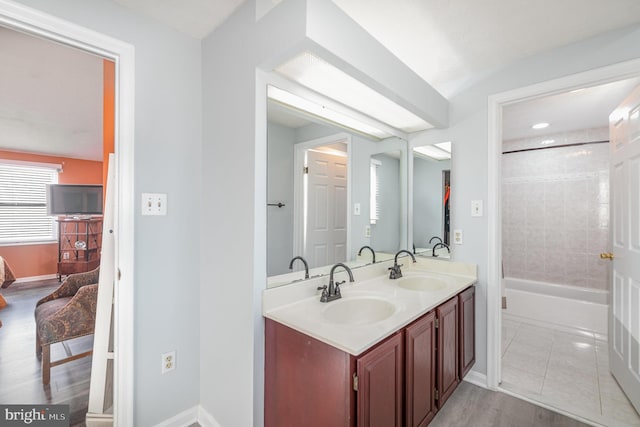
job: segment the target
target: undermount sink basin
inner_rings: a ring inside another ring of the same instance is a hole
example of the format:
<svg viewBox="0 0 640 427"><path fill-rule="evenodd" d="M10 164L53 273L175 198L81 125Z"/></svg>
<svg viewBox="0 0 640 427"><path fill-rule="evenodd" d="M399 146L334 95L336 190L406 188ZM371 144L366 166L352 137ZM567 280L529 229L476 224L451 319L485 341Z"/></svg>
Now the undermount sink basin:
<svg viewBox="0 0 640 427"><path fill-rule="evenodd" d="M357 325L362 324L373 323L384 320L393 315L396 309L395 305L382 299L370 297L359 297L355 298L345 298L335 301L327 303L328 305L322 312L323 317L328 321L334 323Z"/></svg>
<svg viewBox="0 0 640 427"><path fill-rule="evenodd" d="M447 286L446 282L440 279L431 277L417 276L412 276L410 277L404 277L396 280L399 287L410 290L421 291L437 291L443 289Z"/></svg>

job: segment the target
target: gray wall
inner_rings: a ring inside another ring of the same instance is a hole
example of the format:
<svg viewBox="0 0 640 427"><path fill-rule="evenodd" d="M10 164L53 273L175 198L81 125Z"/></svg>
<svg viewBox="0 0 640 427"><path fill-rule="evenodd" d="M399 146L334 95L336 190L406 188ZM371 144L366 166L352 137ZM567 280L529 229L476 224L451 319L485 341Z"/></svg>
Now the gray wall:
<svg viewBox="0 0 640 427"><path fill-rule="evenodd" d="M451 161L436 161L414 156L413 177L413 240L416 248L426 248L432 246L427 243L432 236L443 238L443 170L449 170L451 167Z"/></svg>
<svg viewBox="0 0 640 427"><path fill-rule="evenodd" d="M268 131L267 140L268 145L267 168L267 202L272 203L285 203L284 207L280 208L273 206L267 207L267 275L272 276L289 272L288 265L293 256L293 246L294 178L293 174L295 130L277 124L269 123L267 127ZM296 264L294 268L303 266Z"/></svg>
<svg viewBox="0 0 640 427"><path fill-rule="evenodd" d="M201 180L201 65L200 42L149 19L137 15L111 1L99 0L84 2L65 0L21 0L24 4L132 44L135 48L135 192L136 212L124 212L135 217L135 264L134 387L135 399L134 421L136 426L151 426L198 404L199 360L199 238L200 232L198 219L200 208ZM142 191L168 193L168 215L164 217L141 217L140 212L140 195ZM177 370L168 374L160 375L160 354L173 349L177 350Z"/></svg>

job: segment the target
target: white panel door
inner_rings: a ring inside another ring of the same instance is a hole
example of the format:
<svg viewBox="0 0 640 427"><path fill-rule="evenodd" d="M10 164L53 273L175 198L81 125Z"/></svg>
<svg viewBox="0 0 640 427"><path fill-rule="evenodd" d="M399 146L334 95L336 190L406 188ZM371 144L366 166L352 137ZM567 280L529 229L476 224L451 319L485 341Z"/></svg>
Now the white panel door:
<svg viewBox="0 0 640 427"><path fill-rule="evenodd" d="M312 267L331 265L337 262L344 262L346 258L347 226L347 158L327 153L309 150L307 154L307 164L308 170L306 184L306 222L304 242L304 256Z"/></svg>
<svg viewBox="0 0 640 427"><path fill-rule="evenodd" d="M640 85L632 93L610 116L611 176L611 218L613 258L612 263L612 290L609 329L610 370L635 408L640 411L640 242Z"/></svg>

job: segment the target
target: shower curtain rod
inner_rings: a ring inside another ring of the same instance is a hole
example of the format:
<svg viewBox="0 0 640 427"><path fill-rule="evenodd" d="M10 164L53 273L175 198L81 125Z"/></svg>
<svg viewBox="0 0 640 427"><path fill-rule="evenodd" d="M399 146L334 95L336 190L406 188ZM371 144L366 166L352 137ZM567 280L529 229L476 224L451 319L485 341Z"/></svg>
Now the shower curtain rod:
<svg viewBox="0 0 640 427"><path fill-rule="evenodd" d="M567 144L555 145L551 145L543 147L539 147L522 149L509 151L503 151L502 154L507 154L523 152L540 150L557 148L586 145L594 144L609 143L609 140L604 140L600 141L597 141L577 143Z"/></svg>

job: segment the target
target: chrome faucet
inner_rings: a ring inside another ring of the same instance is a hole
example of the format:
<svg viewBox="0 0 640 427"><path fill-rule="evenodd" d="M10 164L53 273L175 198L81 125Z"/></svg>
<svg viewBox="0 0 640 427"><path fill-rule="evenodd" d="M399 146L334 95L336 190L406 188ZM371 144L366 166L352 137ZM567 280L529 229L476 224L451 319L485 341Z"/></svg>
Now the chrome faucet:
<svg viewBox="0 0 640 427"><path fill-rule="evenodd" d="M328 287L326 285L316 288L322 291L320 302L329 302L341 298L341 292L339 286L346 281L338 282L334 283L333 275L336 268L341 267L348 273L350 282L353 282L354 280L352 273L349 267L342 263L337 263L331 268L330 273L330 279Z"/></svg>
<svg viewBox="0 0 640 427"><path fill-rule="evenodd" d="M447 249L448 253L450 253L450 249L448 245L442 242L439 242L434 245L432 249L432 255L433 257L437 257L436 250L439 247L444 247Z"/></svg>
<svg viewBox="0 0 640 427"><path fill-rule="evenodd" d="M414 256L410 251L406 250L401 250L396 253L394 260L394 265L391 267L389 267L390 273L389 278L392 279L397 279L402 277L402 274L401 269L402 265L398 265L397 261L398 257L401 253L407 253L411 258L414 264L416 260Z"/></svg>
<svg viewBox="0 0 640 427"><path fill-rule="evenodd" d="M430 245L434 239L436 239L441 243L443 242L441 238L437 236L434 236L430 238L429 243Z"/></svg>
<svg viewBox="0 0 640 427"><path fill-rule="evenodd" d="M293 269L293 265L295 260L301 260L304 265L305 269L305 274L304 279L308 279L309 277L309 270L307 261L301 256L297 256L293 258L292 258L289 265L289 269L291 270Z"/></svg>
<svg viewBox="0 0 640 427"><path fill-rule="evenodd" d="M372 263L376 264L376 258L374 249L372 247L368 246L364 245L366 246L363 246L359 249L358 256L360 256L364 248L365 249L369 249L372 254Z"/></svg>

